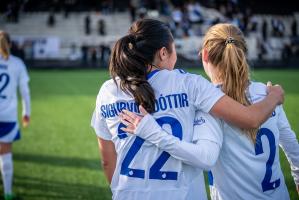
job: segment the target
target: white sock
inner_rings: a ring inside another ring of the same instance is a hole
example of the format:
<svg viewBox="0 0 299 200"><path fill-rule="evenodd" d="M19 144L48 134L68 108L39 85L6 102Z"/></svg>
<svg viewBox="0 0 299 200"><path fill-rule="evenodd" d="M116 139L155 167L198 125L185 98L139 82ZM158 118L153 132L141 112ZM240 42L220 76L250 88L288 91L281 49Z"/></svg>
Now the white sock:
<svg viewBox="0 0 299 200"><path fill-rule="evenodd" d="M0 155L0 166L2 175L2 179L4 188L4 194L12 194L12 186L13 172L13 168L12 153L8 153Z"/></svg>

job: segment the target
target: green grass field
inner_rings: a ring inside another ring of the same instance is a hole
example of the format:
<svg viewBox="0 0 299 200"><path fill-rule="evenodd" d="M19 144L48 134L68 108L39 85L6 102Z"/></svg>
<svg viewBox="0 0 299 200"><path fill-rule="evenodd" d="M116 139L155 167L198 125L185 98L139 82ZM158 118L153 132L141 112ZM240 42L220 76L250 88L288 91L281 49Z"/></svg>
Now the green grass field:
<svg viewBox="0 0 299 200"><path fill-rule="evenodd" d="M99 154L97 144L96 137L93 131L90 127L90 120L98 90L102 83L109 77L107 71L92 70L60 71L30 71L31 80L32 110L32 118L31 125L27 130L23 130L22 140L14 144L14 165L15 169L14 178L14 191L26 200L65 199L70 199L74 200L81 199L92 200L111 199L111 194L100 164ZM285 103L284 107L293 129L299 134L299 126L298 122L299 110L299 88L296 84L299 76L299 71L291 70L264 70L260 71L253 71L252 79L265 82L270 79L273 83L279 83L284 87L286 94ZM281 157L281 162L291 197L291 199L298 199L288 163L282 152ZM1 184L0 193L4 192ZM196 73L202 73L202 71L192 71Z"/></svg>

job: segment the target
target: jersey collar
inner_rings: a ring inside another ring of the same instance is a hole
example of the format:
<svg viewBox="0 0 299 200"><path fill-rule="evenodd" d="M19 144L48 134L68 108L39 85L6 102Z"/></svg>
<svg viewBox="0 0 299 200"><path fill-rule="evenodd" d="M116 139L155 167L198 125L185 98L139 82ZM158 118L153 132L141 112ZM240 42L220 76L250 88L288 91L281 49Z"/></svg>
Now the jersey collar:
<svg viewBox="0 0 299 200"><path fill-rule="evenodd" d="M159 71L161 70L157 69L155 70L154 70L148 73L146 77L147 81L148 80L155 74Z"/></svg>

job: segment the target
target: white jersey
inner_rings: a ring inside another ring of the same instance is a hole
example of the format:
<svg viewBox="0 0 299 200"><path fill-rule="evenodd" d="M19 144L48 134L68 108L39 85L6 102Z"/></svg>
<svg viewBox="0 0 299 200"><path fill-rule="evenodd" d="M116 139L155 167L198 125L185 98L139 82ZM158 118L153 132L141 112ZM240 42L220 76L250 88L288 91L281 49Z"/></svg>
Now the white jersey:
<svg viewBox="0 0 299 200"><path fill-rule="evenodd" d="M118 116L119 112L124 108L139 114L138 107L133 98L122 91L117 87L113 80L109 80L103 84L97 97L96 108L93 116L92 123L98 137L107 140L111 140L114 142L117 154L117 162L115 171L112 180L111 187L113 194L113 199L141 199L145 200L156 199L188 199L189 184L195 179L199 182L202 182L198 172L187 167L180 161L172 157L167 153L159 149L152 144L144 140L137 136L128 134L119 129L123 126ZM162 127L182 140L191 142L193 138L193 123L196 110L201 110L208 113L213 106L224 94L218 89L214 88L212 84L200 76L186 73L179 70L170 71L166 70L156 71L149 74L148 80L154 89L156 98L155 112L153 114L157 121Z"/></svg>
<svg viewBox="0 0 299 200"><path fill-rule="evenodd" d="M0 122L17 122L17 88L23 85L28 84L29 78L26 68L22 60L10 54L8 60L4 60L0 55Z"/></svg>
<svg viewBox="0 0 299 200"><path fill-rule="evenodd" d="M291 129L282 107L278 106L267 121L261 127L257 135L255 146L248 137L244 135L241 130L223 121L217 124L223 129L223 142L218 161L212 171L211 195L212 200L246 200L251 199L274 200L288 200L289 196L282 171L281 170L279 158L279 145L283 148L291 165L293 175L296 183L299 184L299 146L295 134ZM264 99L266 95L266 85L259 83L251 82L249 89L250 100L255 103ZM200 126L196 126L195 131L199 138L202 132L208 132Z"/></svg>

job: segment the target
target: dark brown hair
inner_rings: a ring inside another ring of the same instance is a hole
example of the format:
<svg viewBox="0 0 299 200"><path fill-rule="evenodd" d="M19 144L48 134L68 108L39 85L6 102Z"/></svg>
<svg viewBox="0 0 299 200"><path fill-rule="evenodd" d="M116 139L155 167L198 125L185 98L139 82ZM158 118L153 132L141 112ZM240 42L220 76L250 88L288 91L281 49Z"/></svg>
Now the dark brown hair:
<svg viewBox="0 0 299 200"><path fill-rule="evenodd" d="M172 49L173 37L167 25L160 21L151 19L144 19L137 21L131 26L127 35L118 40L112 50L109 66L110 74L116 83L116 77L120 77L120 88L125 92L133 96L137 104L141 105L150 113L154 112L155 106L155 97L153 89L147 80L147 74L150 66L152 66L157 51L164 47L171 53Z"/></svg>

